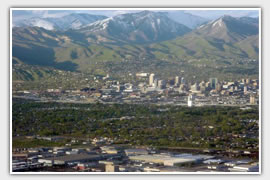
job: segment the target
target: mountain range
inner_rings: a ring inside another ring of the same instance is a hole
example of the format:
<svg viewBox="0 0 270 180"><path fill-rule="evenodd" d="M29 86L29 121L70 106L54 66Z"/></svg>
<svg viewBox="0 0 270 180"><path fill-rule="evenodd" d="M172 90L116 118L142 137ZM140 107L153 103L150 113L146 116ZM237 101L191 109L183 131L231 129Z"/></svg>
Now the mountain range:
<svg viewBox="0 0 270 180"><path fill-rule="evenodd" d="M83 12L85 11L80 11L76 13L68 13L68 11L61 12L52 14L45 13L41 14L36 14L34 15L27 11L26 12L18 11L13 11L13 21L12 23L13 27L20 27L35 26L42 27L49 30L58 30L77 29L83 26L88 25L96 21L115 16L120 15L135 14L133 13L124 13L127 11L108 11L108 13L104 13L102 10L101 14L111 15L107 17L103 15L96 15ZM182 11L160 11L165 14L166 14L168 18L186 26L191 29L193 29L205 22L209 21L209 19L198 16ZM134 11L137 13L143 11Z"/></svg>
<svg viewBox="0 0 270 180"><path fill-rule="evenodd" d="M183 35L192 30L187 27L170 19L165 13L159 12L144 11L137 13L123 14L102 20L91 24L86 27L79 30L80 33L84 34L88 38L95 37L96 43L103 42L116 42L141 43L161 41L170 39Z"/></svg>
<svg viewBox="0 0 270 180"><path fill-rule="evenodd" d="M13 23L13 27L23 27L34 26L41 27L48 30L59 30L78 29L82 27L82 26L90 24L99 20L105 19L107 18L106 16L98 15L94 15L82 13L71 13L73 14L66 15L62 17L52 18L54 17L45 17L47 18L39 17L33 17L28 19L18 20L14 22Z"/></svg>
<svg viewBox="0 0 270 180"><path fill-rule="evenodd" d="M259 37L258 32L259 31L258 24L258 19L247 17L249 18L234 18L230 16L224 16L200 26L191 32L184 35L173 40L160 43L161 47L159 50L161 51L168 48L169 54L175 55L179 58L210 58L227 59L231 58L235 59L242 58L251 58L258 59L258 41ZM156 45L152 46L156 48Z"/></svg>
<svg viewBox="0 0 270 180"><path fill-rule="evenodd" d="M64 16L60 18L46 18L47 28L40 26L36 26L32 21L27 23L23 21L12 28L12 54L14 62L46 66L67 70L98 73L102 72L119 70L120 74L132 67L139 71L142 69L158 69L157 66L183 67L187 66L191 67L190 60L199 59L196 65L197 67L199 62L210 67L220 65L229 66L228 64L235 65L235 63L242 59L254 59L258 60L259 46L259 18L223 16L217 19L210 21L200 17L194 24L194 26L187 27L174 13L145 11L141 11L136 13L121 14L108 18L104 16L84 14L72 14ZM185 16L195 20L196 16L184 14ZM199 61L206 58L204 62ZM175 19L171 18L174 14ZM136 67L132 66L137 63ZM231 62L232 58L235 62Z"/></svg>

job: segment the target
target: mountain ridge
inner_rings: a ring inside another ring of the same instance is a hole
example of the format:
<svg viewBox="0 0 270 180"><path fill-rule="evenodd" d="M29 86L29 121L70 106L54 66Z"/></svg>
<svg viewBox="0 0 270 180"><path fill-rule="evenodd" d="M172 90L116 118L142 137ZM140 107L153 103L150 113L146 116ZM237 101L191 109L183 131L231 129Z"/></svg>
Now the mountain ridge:
<svg viewBox="0 0 270 180"><path fill-rule="evenodd" d="M248 22L250 21L242 21L241 18L235 18L226 15L222 17L203 25L199 27L195 30L195 33L201 34L207 37L212 37L218 39L222 39L226 42L235 42L241 40L242 40L248 36L258 34L258 27L255 25ZM248 18L251 19L253 18Z"/></svg>
<svg viewBox="0 0 270 180"><path fill-rule="evenodd" d="M130 67L140 71L140 68L147 70L151 70L165 68L183 68L190 71L193 68L200 70L208 66L214 69L219 66L228 68L246 59L254 59L258 61L258 31L253 30L258 28L256 19L231 18L226 17L224 21L219 19L202 25L209 27L202 30L199 28L184 34L175 36L175 38L163 40L155 41L157 39L152 39L143 43L136 41L128 41L130 30L125 37L123 36L112 36L108 33L102 34L96 34L81 32L81 29L77 30L58 31L54 30L50 31L43 28L35 27L16 27L12 29L13 34L12 42L13 57L18 59L22 62L33 65L49 66L60 69L73 71L90 72L104 74L116 71L120 75L129 71L134 71ZM242 35L240 31L231 31L233 28L225 26L229 22L231 26L237 24L234 22L240 22L241 27L247 27ZM147 12L143 12L141 18L150 18L147 27L152 27L151 22L151 14L147 17ZM118 43L114 43L107 41L97 41L99 38L107 38ZM130 25L133 21L132 18L137 19L139 17L124 17L122 15L117 18L131 18ZM215 31L222 28L222 32ZM223 33L226 35L222 36L218 33ZM111 21L107 19L100 21ZM249 28L252 32L248 32ZM130 26L127 26L128 31ZM252 67L257 65L252 64Z"/></svg>
<svg viewBox="0 0 270 180"><path fill-rule="evenodd" d="M87 24L89 24L98 20L105 19L108 17L100 15L95 15L83 13L71 13L73 14L64 15L66 16L55 18L49 17L43 18L45 17L33 17L29 19L22 20L18 22L14 22L13 25L15 27L22 27L35 26L44 28L48 30L60 30L77 29Z"/></svg>
<svg viewBox="0 0 270 180"><path fill-rule="evenodd" d="M166 14L161 12L142 11L137 13L122 14L92 23L81 29L80 32L86 34L86 36L99 34L97 35L97 39L100 38L100 41L106 41L106 39L114 41L121 39L127 42L132 42L141 43L159 41L171 39L177 36L182 35L192 30L191 29L168 18Z"/></svg>

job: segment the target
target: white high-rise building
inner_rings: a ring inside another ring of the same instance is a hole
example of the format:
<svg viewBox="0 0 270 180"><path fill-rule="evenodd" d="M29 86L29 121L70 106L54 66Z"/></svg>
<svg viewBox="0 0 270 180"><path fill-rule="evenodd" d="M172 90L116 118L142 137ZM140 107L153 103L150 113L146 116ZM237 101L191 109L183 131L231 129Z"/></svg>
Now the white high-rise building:
<svg viewBox="0 0 270 180"><path fill-rule="evenodd" d="M175 86L179 86L180 82L180 78L181 77L177 76L175 78Z"/></svg>
<svg viewBox="0 0 270 180"><path fill-rule="evenodd" d="M149 86L152 86L154 82L155 76L156 75L152 73L151 75L150 73L149 80Z"/></svg>
<svg viewBox="0 0 270 180"><path fill-rule="evenodd" d="M199 87L197 83L195 83L195 84L191 86L191 91L195 91L193 92L198 91L199 91Z"/></svg>
<svg viewBox="0 0 270 180"><path fill-rule="evenodd" d="M248 90L247 91L247 86L244 86L244 94L247 94Z"/></svg>
<svg viewBox="0 0 270 180"><path fill-rule="evenodd" d="M188 97L188 107L192 107L193 105L193 97L194 96L190 95Z"/></svg>

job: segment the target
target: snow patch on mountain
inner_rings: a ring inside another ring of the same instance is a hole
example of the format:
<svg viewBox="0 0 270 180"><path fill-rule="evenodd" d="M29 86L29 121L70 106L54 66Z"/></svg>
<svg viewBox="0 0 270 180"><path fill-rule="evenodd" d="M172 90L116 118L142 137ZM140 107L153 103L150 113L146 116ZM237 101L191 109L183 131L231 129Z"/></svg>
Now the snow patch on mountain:
<svg viewBox="0 0 270 180"><path fill-rule="evenodd" d="M217 20L217 21L213 23L212 27L216 26L217 25L220 27L222 27L223 23L222 19L221 19Z"/></svg>
<svg viewBox="0 0 270 180"><path fill-rule="evenodd" d="M74 29L78 29L88 24L90 24L99 20L105 19L108 17L103 16L87 14L81 14L77 13L75 14L70 14L62 17L58 17L52 18L53 17L46 18L42 17L38 17L27 19L20 21L15 21L13 22L13 26L20 27L35 26L42 27L48 30L52 30L54 29L61 30Z"/></svg>
<svg viewBox="0 0 270 180"><path fill-rule="evenodd" d="M159 26L160 24L160 19L158 17L157 22Z"/></svg>
<svg viewBox="0 0 270 180"><path fill-rule="evenodd" d="M53 30L54 29L54 25L51 23L47 21L40 19L35 19L35 20L31 22L31 26L35 26L44 28L48 30Z"/></svg>
<svg viewBox="0 0 270 180"><path fill-rule="evenodd" d="M108 37L109 36L113 36L117 39L122 38L126 38L129 40L139 41L143 40L150 41L155 41L163 39L169 39L178 35L182 35L191 30L187 27L170 19L166 13L160 12L144 11L140 11L142 12L136 13L122 14L92 23L88 25L81 29L81 32L88 33L86 34L104 33L104 36Z"/></svg>

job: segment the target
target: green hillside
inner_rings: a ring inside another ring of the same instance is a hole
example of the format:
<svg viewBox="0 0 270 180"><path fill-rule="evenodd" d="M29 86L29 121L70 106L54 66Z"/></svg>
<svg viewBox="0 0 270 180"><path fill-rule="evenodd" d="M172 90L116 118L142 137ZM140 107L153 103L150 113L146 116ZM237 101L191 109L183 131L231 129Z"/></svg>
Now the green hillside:
<svg viewBox="0 0 270 180"><path fill-rule="evenodd" d="M85 73L95 75L104 75L109 74L117 78L126 77L131 73L142 72L153 72L162 77L170 77L178 74L184 74L189 78L198 77L202 78L213 76L222 78L226 77L229 78L247 76L258 76L258 35L241 35L230 32L230 38L235 39L232 41L228 41L228 36L226 39L218 38L205 33L205 29L198 29L177 38L170 40L154 43L143 44L127 43L112 44L108 42L98 43L93 43L85 34L70 30L65 32L59 31L51 31L36 27L28 27L26 28L13 28L13 42L12 47L13 63L22 63L30 65L37 65L41 67L50 67L61 70L68 71ZM14 79L19 80L33 81L52 73L46 70L23 70L18 68L14 70ZM228 29L224 24L225 29L219 29L221 32L211 29L214 33L218 32L223 35ZM206 26L213 26L211 23ZM235 38L231 35L235 34Z"/></svg>

